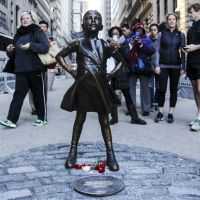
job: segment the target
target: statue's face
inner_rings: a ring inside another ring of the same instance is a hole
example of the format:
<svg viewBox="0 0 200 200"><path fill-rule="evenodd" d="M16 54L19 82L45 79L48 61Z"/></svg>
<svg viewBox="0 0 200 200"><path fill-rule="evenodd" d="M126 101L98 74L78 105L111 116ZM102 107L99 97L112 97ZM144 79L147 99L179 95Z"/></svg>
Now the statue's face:
<svg viewBox="0 0 200 200"><path fill-rule="evenodd" d="M96 11L90 10L92 11L89 11L84 15L82 28L83 28L84 31L89 32L97 32L101 30L102 30L103 26L102 25L102 18L100 14Z"/></svg>

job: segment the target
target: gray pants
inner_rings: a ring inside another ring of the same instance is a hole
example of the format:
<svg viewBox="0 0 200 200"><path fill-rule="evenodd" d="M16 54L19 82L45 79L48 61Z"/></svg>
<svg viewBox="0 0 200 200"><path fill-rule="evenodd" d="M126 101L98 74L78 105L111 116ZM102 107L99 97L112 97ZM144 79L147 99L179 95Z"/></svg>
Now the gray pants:
<svg viewBox="0 0 200 200"><path fill-rule="evenodd" d="M148 111L146 112L150 112L151 104L150 94L149 85L149 77L143 75L133 74L132 74L129 79L130 93L133 101L136 106L136 88L138 78L140 81L140 95L141 111L143 112Z"/></svg>
<svg viewBox="0 0 200 200"><path fill-rule="evenodd" d="M52 70L48 70L48 90L52 90L53 88L52 89L55 78L55 70L54 69Z"/></svg>

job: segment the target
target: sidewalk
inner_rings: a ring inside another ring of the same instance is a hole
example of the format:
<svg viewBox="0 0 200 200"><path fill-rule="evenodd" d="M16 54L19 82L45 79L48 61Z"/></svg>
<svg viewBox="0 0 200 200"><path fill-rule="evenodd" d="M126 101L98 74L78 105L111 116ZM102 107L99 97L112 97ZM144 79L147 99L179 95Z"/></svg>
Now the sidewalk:
<svg viewBox="0 0 200 200"><path fill-rule="evenodd" d="M200 160L200 132L191 132L189 129L188 123L193 119L195 111L195 105L194 101L185 99L178 99L176 111L174 115L175 120L175 124L169 124L164 121L158 124L154 122L155 113L151 113L151 115L147 117L143 117L149 124L145 126L130 124L130 117L124 115L125 111L124 103L119 109L119 123L113 126L111 126L114 143L151 148L155 150L167 151L178 154L178 155ZM48 93L48 125L41 127L33 127L32 122L36 119L31 114L28 98L25 99L17 129L8 129L0 126L0 157L32 148L50 144L63 143L70 143L72 130L75 116L75 112L67 112L60 109L60 104L64 94L67 89L72 83L73 79L70 78L66 79L56 80L54 86L55 90ZM80 142L101 142L103 141L96 113L88 113L87 117L80 140ZM4 94L0 96L0 108L1 106L0 118L2 119L6 118L12 96L12 94ZM165 105L169 105L167 101ZM166 108L166 115L167 113L167 106Z"/></svg>
<svg viewBox="0 0 200 200"><path fill-rule="evenodd" d="M118 172L110 172L107 168L105 174L98 174L99 176L108 175L117 177L123 180L125 184L125 189L116 195L103 198L94 198L79 194L73 190L73 181L87 175L98 175L94 170L88 172L72 169L67 171L64 167L64 163L69 150L69 146L75 116L75 112L66 112L60 109L60 103L64 94L68 87L72 84L73 79L57 79L54 86L55 90L48 93L48 125L41 127L33 127L32 123L36 117L31 115L30 107L27 99L25 100L17 129L8 129L4 127L0 126L0 200L14 199L19 200L75 200L82 199L86 200L90 199L113 200L200 200L200 172L199 168L200 164L200 133L189 131L188 123L192 118L195 111L194 101L183 99L178 100L174 124L168 124L164 121L158 124L154 122L155 113L151 113L151 117L145 117L148 123L146 126L134 125L130 124L130 117L124 115L125 111L124 101L119 109L119 124L111 126L116 156L119 163L120 169ZM78 151L78 163L92 163L106 159L106 153L96 113L88 113L87 117L80 140ZM0 95L1 119L6 117L12 96L11 94Z"/></svg>
<svg viewBox="0 0 200 200"><path fill-rule="evenodd" d="M154 150L138 147L132 147L125 145L114 145L116 155L120 168L119 172L110 172L107 168L104 174L99 174L94 169L88 172L74 169L66 170L63 165L66 158L66 154L69 150L69 145L64 144L50 145L43 147L37 148L21 153L15 154L4 160L0 159L0 199L3 200L13 199L20 200L104 200L200 200L200 186L199 167L200 163L189 159L184 159L170 153L154 151ZM106 197L91 197L80 194L73 190L73 182L78 179L85 176L91 176L96 175L102 176L107 175L116 177L122 179L125 185L125 189L115 195ZM105 147L103 143L79 143L78 163L94 163L105 158Z"/></svg>

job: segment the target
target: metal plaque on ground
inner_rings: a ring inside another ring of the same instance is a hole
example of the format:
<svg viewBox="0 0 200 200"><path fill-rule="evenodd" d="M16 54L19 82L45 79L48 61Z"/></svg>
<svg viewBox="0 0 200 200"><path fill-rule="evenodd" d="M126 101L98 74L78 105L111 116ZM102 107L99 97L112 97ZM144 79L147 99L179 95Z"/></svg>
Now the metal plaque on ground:
<svg viewBox="0 0 200 200"><path fill-rule="evenodd" d="M98 197L101 197L113 195L123 190L125 186L123 181L122 180L115 177L109 176L88 176L84 177L75 181L73 185L74 189L78 192L86 195Z"/></svg>

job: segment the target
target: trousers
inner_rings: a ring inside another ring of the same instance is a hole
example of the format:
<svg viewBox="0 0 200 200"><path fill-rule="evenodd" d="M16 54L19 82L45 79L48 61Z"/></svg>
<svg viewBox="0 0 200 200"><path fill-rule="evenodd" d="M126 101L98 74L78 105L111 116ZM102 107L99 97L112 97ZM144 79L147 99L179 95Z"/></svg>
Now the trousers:
<svg viewBox="0 0 200 200"><path fill-rule="evenodd" d="M45 92L46 88L45 89L46 86L44 82L45 72L30 72L28 73L22 73L16 74L16 79L15 90L12 101L11 102L8 114L7 119L13 122L13 123L17 123L18 120L20 115L21 109L23 105L24 100L29 90L33 93L34 102L38 119L43 120L47 120L47 113L46 96Z"/></svg>
<svg viewBox="0 0 200 200"><path fill-rule="evenodd" d="M140 100L141 108L142 112L150 112L151 104L150 92L149 87L149 77L144 75L138 74L134 73L136 74L132 74L129 79L130 93L134 104L136 105L136 89L137 81L139 78L140 82Z"/></svg>

